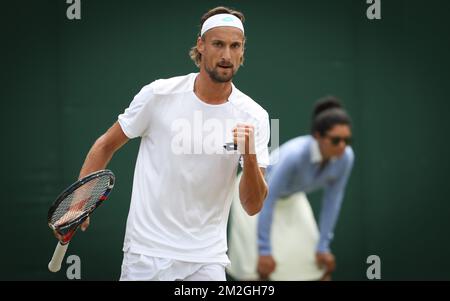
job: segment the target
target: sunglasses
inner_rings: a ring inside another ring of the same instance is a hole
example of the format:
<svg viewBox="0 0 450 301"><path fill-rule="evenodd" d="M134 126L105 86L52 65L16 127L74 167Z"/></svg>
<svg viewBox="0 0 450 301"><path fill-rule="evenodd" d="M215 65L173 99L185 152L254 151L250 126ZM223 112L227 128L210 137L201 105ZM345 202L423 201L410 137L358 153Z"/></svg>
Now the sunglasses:
<svg viewBox="0 0 450 301"><path fill-rule="evenodd" d="M343 141L346 145L350 145L351 143L351 137L347 137L331 136L327 135L331 142L334 146L338 146L342 140Z"/></svg>

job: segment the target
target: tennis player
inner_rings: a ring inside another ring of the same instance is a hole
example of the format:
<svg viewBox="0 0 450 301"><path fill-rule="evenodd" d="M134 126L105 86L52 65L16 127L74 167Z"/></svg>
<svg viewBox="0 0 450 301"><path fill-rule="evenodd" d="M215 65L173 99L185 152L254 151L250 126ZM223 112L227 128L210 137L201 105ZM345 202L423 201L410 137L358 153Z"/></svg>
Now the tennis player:
<svg viewBox="0 0 450 301"><path fill-rule="evenodd" d="M234 86L232 80L243 61L245 39L242 13L225 7L217 7L207 12L201 19L201 30L195 45L190 52L191 57L199 68L199 72L167 79L157 80L142 88L115 124L95 142L88 154L80 173L80 177L97 170L105 168L115 152L131 138L142 137L135 167L130 209L127 222L123 249L124 254L120 280L225 280L225 266L228 266L226 228L239 161L244 171L239 185L242 206L250 216L259 212L268 191L264 176L264 169L269 164L268 143L270 136L268 114L262 107ZM237 151L223 146L236 144ZM85 230L90 222L86 222L81 228Z"/></svg>
<svg viewBox="0 0 450 301"><path fill-rule="evenodd" d="M285 143L271 154L271 161L276 158L277 162L267 168L266 178L269 188L269 194L259 215L250 217L242 215L242 210L233 203L230 225L230 248L229 253L231 264L227 271L234 279L245 280L267 279L276 280L330 280L336 264L330 246L345 190L346 184L353 166L354 154L350 145L351 133L351 119L335 97L327 97L318 101L314 110L311 135L299 136ZM319 230L315 221L313 213L305 194L320 189L324 190L320 219ZM240 198L236 194L235 199Z"/></svg>

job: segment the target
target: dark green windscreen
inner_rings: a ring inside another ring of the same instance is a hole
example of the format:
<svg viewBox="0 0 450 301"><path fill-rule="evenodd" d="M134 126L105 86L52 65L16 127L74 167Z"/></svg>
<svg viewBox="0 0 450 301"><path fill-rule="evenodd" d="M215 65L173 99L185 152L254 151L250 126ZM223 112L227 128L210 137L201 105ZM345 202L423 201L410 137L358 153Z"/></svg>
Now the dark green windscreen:
<svg viewBox="0 0 450 301"><path fill-rule="evenodd" d="M363 0L245 1L157 1L81 0L81 20L67 20L66 15L67 4L63 0L9 1L2 4L1 33L1 72L2 136L1 161L2 171L0 280L64 280L66 264L58 274L49 273L47 266L56 242L46 224L47 210L59 192L76 179L86 154L93 143L116 119L142 87L154 80L197 71L187 52L195 42L200 16L215 5L227 5L244 12L246 19L246 61L234 81L239 88L261 104L273 119L280 119L280 142L309 132L311 109L316 98L329 94L340 96L352 117L356 159L332 246L337 259L336 280L366 280L367 256L374 254L381 258L381 276L383 280L450 280L450 262L437 255L450 253L450 205L447 169L449 165L448 118L450 108L447 90L449 83L449 1L381 1L381 20L368 20L366 16L367 3ZM120 273L123 237L129 206L133 173L139 141L134 139L116 154L108 167L116 173L117 183L107 203L95 213L90 229L85 233L77 233L69 248L68 255L75 254L81 258L82 280L118 280ZM316 214L320 210L320 192L309 197Z"/></svg>

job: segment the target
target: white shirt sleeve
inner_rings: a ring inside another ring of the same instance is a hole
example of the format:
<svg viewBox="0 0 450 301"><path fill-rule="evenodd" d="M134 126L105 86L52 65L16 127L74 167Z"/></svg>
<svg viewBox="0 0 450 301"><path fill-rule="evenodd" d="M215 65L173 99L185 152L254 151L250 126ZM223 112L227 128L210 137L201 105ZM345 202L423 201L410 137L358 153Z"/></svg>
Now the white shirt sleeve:
<svg viewBox="0 0 450 301"><path fill-rule="evenodd" d="M148 85L143 87L141 90L134 98L127 109L123 113L118 116L118 121L123 131L127 137L131 139L136 137L140 137L144 136L148 134L150 125L151 117L151 105L154 99L154 96L151 83Z"/></svg>
<svg viewBox="0 0 450 301"><path fill-rule="evenodd" d="M268 146L270 138L270 127L269 118L268 114L265 114L263 119L260 120L258 128L256 129L255 146L258 164L261 168L266 168L270 163Z"/></svg>

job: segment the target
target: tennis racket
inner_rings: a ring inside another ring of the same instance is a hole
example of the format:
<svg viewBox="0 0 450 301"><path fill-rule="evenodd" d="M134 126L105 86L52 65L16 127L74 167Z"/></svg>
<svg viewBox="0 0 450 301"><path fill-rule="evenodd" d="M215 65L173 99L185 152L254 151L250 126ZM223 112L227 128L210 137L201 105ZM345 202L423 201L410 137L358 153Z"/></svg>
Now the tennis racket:
<svg viewBox="0 0 450 301"><path fill-rule="evenodd" d="M50 272L56 272L60 270L62 262L70 241L78 228L90 215L98 207L107 199L114 185L115 177L113 173L109 170L100 170L84 177L71 185L59 195L49 210L48 215L48 225L54 231L58 237L59 241L57 245L52 258L48 265Z"/></svg>

